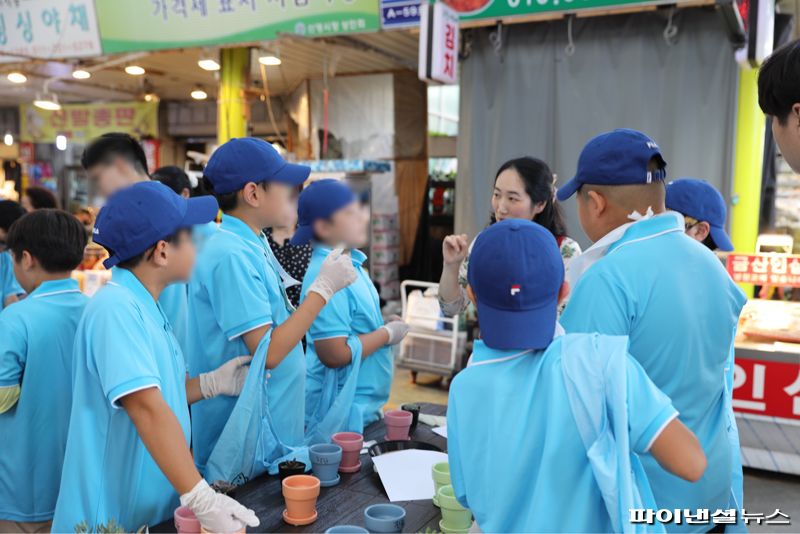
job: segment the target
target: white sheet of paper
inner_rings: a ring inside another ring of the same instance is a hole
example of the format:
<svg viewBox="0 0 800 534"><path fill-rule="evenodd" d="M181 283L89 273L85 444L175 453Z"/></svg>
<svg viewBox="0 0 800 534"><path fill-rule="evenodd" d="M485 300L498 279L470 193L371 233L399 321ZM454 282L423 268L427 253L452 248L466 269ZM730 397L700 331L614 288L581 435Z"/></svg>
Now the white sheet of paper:
<svg viewBox="0 0 800 534"><path fill-rule="evenodd" d="M447 439L447 426L445 425L446 426L437 427L432 429L433 432Z"/></svg>
<svg viewBox="0 0 800 534"><path fill-rule="evenodd" d="M432 499L434 494L434 485L432 477L432 466L438 463L448 461L447 454L438 452L412 449L380 455L372 458L390 502Z"/></svg>

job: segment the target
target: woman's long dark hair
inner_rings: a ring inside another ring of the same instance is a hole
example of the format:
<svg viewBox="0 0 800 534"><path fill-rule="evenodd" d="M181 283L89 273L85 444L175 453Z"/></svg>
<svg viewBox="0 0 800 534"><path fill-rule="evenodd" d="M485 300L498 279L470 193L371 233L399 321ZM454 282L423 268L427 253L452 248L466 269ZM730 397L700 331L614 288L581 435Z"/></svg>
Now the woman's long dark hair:
<svg viewBox="0 0 800 534"><path fill-rule="evenodd" d="M533 221L546 228L557 238L568 235L566 225L560 206L555 202L554 179L553 173L545 162L539 159L531 157L522 157L507 161L498 170L495 177L495 182L502 172L509 169L515 170L523 181L526 193L530 197L532 204L545 203L544 210L533 218ZM492 224L497 221L492 213L491 220Z"/></svg>

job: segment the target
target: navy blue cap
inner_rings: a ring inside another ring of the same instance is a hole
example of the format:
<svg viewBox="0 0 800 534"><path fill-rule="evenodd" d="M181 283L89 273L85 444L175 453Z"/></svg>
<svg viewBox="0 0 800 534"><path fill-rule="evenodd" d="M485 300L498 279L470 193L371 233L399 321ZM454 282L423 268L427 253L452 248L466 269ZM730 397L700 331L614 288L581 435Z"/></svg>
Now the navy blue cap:
<svg viewBox="0 0 800 534"><path fill-rule="evenodd" d="M189 228L194 225L207 223L214 220L218 211L218 203L212 195L185 199L166 186L156 181L149 181L135 184L118 191L111 196L97 217L93 231L93 241L108 249L112 254L104 263L105 268L109 268L142 253L162 239L169 237L182 228Z"/></svg>
<svg viewBox="0 0 800 534"><path fill-rule="evenodd" d="M333 179L322 179L313 182L302 191L298 200L298 223L297 228L289 243L293 245L302 245L308 243L313 237L313 225L316 220L326 219L342 208L358 200L357 196L347 184L339 180Z"/></svg>
<svg viewBox="0 0 800 534"><path fill-rule="evenodd" d="M726 204L722 195L711 185L703 180L687 178L681 178L666 185L666 208L698 220L707 222L710 227L710 233L717 247L723 251L733 251L734 247L724 229L726 218Z"/></svg>
<svg viewBox="0 0 800 534"><path fill-rule="evenodd" d="M557 191L558 201L564 201L570 197L584 184L597 185L617 185L644 184L656 181L663 181L666 177L666 164L655 141L641 132L630 129L617 129L597 136L589 141L583 149L579 157L576 176ZM652 172L648 171L648 163L655 157L660 160L661 168Z"/></svg>
<svg viewBox="0 0 800 534"><path fill-rule="evenodd" d="M204 170L204 176L208 178L213 185L215 194L226 194L241 190L248 183L279 182L295 186L301 185L310 175L310 167L286 162L272 145L261 139L249 137L231 139L215 150Z"/></svg>
<svg viewBox="0 0 800 534"><path fill-rule="evenodd" d="M557 318L558 297L564 278L563 262L556 240L548 230L533 222L520 219L508 219L492 225L479 234L470 253L468 269L468 281L477 301L477 309L482 339L487 346L494 349L544 349L553 340Z"/></svg>

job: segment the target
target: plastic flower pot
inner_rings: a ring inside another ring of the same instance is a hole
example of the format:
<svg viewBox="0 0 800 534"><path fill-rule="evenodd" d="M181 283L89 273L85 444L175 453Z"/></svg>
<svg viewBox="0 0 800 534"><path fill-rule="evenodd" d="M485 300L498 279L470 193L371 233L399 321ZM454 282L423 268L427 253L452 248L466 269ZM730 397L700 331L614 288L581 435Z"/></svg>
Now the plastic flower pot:
<svg viewBox="0 0 800 534"><path fill-rule="evenodd" d="M286 504L286 508L283 513L283 518L286 523L296 526L301 526L313 523L317 518L317 512L315 508L317 498L320 492L320 480L314 476L306 475L294 475L286 478L282 481L282 491Z"/></svg>
<svg viewBox="0 0 800 534"><path fill-rule="evenodd" d="M452 531L469 529L472 524L472 515L470 510L465 508L459 503L455 497L452 485L446 485L439 489L437 495L442 514L442 518L441 527Z"/></svg>
<svg viewBox="0 0 800 534"><path fill-rule="evenodd" d="M409 432L413 419L413 415L409 412L401 410L392 410L385 413L384 419L386 430L386 440L410 440Z"/></svg>
<svg viewBox="0 0 800 534"><path fill-rule="evenodd" d="M340 526L329 527L325 532L325 534L369 534L369 531L365 528L353 525L338 525Z"/></svg>
<svg viewBox="0 0 800 534"><path fill-rule="evenodd" d="M304 474L306 469L306 464L302 462L295 460L291 460L282 462L278 465L279 469L279 478L281 481L287 477L293 475Z"/></svg>
<svg viewBox="0 0 800 534"><path fill-rule="evenodd" d="M375 504L366 508L364 512L364 523L367 530L372 533L401 533L404 526L406 514L405 509L397 505L391 504Z"/></svg>
<svg viewBox="0 0 800 534"><path fill-rule="evenodd" d="M174 523L178 534L199 534L201 531L201 526L199 521L191 510L186 506L179 506L174 512Z"/></svg>
<svg viewBox="0 0 800 534"><path fill-rule="evenodd" d="M434 483L435 493L434 491L433 504L436 506L440 506L438 500L438 492L440 488L451 484L449 463L445 462L435 464L432 468L432 476Z"/></svg>
<svg viewBox="0 0 800 534"><path fill-rule="evenodd" d="M341 432L333 435L331 440L342 448L342 457L339 469L340 473L352 473L357 472L361 469L360 455L363 444L363 435L353 432Z"/></svg>
<svg viewBox="0 0 800 534"><path fill-rule="evenodd" d="M468 534L472 528L468 529L453 529L449 528L444 524L444 520L440 520L439 525L440 531L444 534Z"/></svg>
<svg viewBox="0 0 800 534"><path fill-rule="evenodd" d="M409 431L410 436L413 436L416 430L418 423L421 406L416 403L410 403L401 405L401 410L406 411L412 414L412 422Z"/></svg>
<svg viewBox="0 0 800 534"><path fill-rule="evenodd" d="M204 529L201 526L200 533L203 534L216 534L218 533L213 533ZM246 532L246 527L243 527L242 529L232 534L245 534Z"/></svg>
<svg viewBox="0 0 800 534"><path fill-rule="evenodd" d="M338 484L340 477L338 473L339 468L342 458L342 447L336 444L314 444L309 449L309 456L312 466L312 470L315 476L320 479L322 487L328 487Z"/></svg>

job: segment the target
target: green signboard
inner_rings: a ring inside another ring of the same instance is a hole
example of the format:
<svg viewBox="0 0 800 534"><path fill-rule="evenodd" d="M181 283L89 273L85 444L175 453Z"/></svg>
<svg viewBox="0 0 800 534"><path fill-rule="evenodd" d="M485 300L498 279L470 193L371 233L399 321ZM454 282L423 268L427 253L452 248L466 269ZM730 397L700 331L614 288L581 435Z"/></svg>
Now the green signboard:
<svg viewBox="0 0 800 534"><path fill-rule="evenodd" d="M504 0L445 0L446 3L458 11L462 22L489 19L495 20L515 16L528 16L548 12L569 11L598 8L611 8L637 4L658 3L651 0Z"/></svg>
<svg viewBox="0 0 800 534"><path fill-rule="evenodd" d="M275 39L281 32L313 37L375 31L380 30L379 0L100 0L95 2L103 53L111 53L202 46Z"/></svg>

